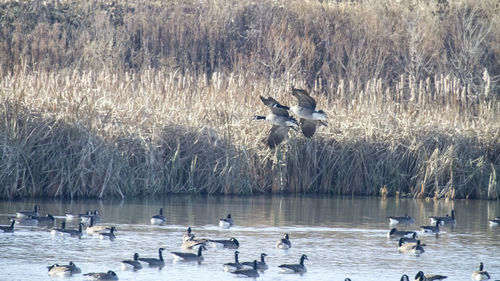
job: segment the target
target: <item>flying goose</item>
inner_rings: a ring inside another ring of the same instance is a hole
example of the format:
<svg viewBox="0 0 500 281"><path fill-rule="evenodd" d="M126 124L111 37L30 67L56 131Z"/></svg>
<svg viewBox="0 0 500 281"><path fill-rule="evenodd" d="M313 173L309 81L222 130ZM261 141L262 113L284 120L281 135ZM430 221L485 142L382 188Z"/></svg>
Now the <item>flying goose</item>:
<svg viewBox="0 0 500 281"><path fill-rule="evenodd" d="M81 238L82 234L82 228L84 225L83 223L79 223L79 227L78 230L64 229L60 230L60 233L64 234L68 234L72 237L77 237Z"/></svg>
<svg viewBox="0 0 500 281"><path fill-rule="evenodd" d="M103 232L99 233L99 238L102 240L106 239L110 240L114 240L116 237L114 233L116 230L116 229L113 225L109 231L110 232Z"/></svg>
<svg viewBox="0 0 500 281"><path fill-rule="evenodd" d="M121 264L123 269L132 269L135 271L142 269L142 266L140 262L138 261L139 255L138 253L135 253L133 257L133 260L125 260L121 261Z"/></svg>
<svg viewBox="0 0 500 281"><path fill-rule="evenodd" d="M160 225L164 224L166 223L166 219L164 215L163 214L163 208L160 208L159 213L158 215L153 215L151 219L151 224Z"/></svg>
<svg viewBox="0 0 500 281"><path fill-rule="evenodd" d="M48 269L48 274L52 276L57 276L61 277L64 276L66 277L75 274L81 273L81 269L76 266L71 260L68 265L60 265L56 264L47 267Z"/></svg>
<svg viewBox="0 0 500 281"><path fill-rule="evenodd" d="M59 234L63 234L63 230L65 230L66 223L67 222L63 220L62 222L61 220L61 226L60 228L56 227L52 228L51 233L52 235Z"/></svg>
<svg viewBox="0 0 500 281"><path fill-rule="evenodd" d="M233 237L232 237L228 240L211 240L211 239L208 241L215 243L216 245L218 244L223 246L223 248L233 249L237 249L239 246L239 242Z"/></svg>
<svg viewBox="0 0 500 281"><path fill-rule="evenodd" d="M415 279L415 281L429 281L438 280L442 280L447 278L447 276L438 275L434 274L429 274L423 275L425 274L421 271L420 271L416 274Z"/></svg>
<svg viewBox="0 0 500 281"><path fill-rule="evenodd" d="M282 238L278 240L276 244L276 248L283 249L287 249L291 248L291 243L289 239L289 235L286 233L285 232L282 236Z"/></svg>
<svg viewBox="0 0 500 281"><path fill-rule="evenodd" d="M0 232L5 232L5 233L9 232L10 233L14 232L14 226L16 222L16 220L12 219L10 225L0 225Z"/></svg>
<svg viewBox="0 0 500 281"><path fill-rule="evenodd" d="M234 256L234 262L228 263L223 264L223 267L225 272L232 272L236 270L242 269L243 267L242 262L241 264L238 260L238 257L239 251L235 251Z"/></svg>
<svg viewBox="0 0 500 281"><path fill-rule="evenodd" d="M430 216L431 224L435 224L437 220L440 220L442 226L443 225L452 225L456 224L456 211L454 210L451 211L451 216L447 214L443 217L434 216Z"/></svg>
<svg viewBox="0 0 500 281"><path fill-rule="evenodd" d="M161 269L165 264L162 254L162 252L166 249L162 248L159 248L158 250L159 258L140 258L140 257L136 260L143 262L145 262L149 264L149 267L158 267Z"/></svg>
<svg viewBox="0 0 500 281"><path fill-rule="evenodd" d="M326 127L327 117L325 112L321 110L316 110L316 102L309 94L306 90L301 89L297 89L292 86L292 94L298 101L298 105L291 106L290 111L291 111L300 118L300 122L303 134L307 137L312 137L316 130L316 127L318 123Z"/></svg>
<svg viewBox="0 0 500 281"><path fill-rule="evenodd" d="M481 262L480 261L479 270L475 271L471 276L473 280L489 280L490 278L490 274L489 276L488 272L483 270L483 263Z"/></svg>
<svg viewBox="0 0 500 281"><path fill-rule="evenodd" d="M17 212L16 215L18 218L29 217L37 217L39 216L39 212L40 208L39 205L35 205L34 207L34 211L25 210Z"/></svg>
<svg viewBox="0 0 500 281"><path fill-rule="evenodd" d="M290 108L282 105L275 100L275 99L271 97L267 98L260 96L261 101L268 107L269 107L272 113L266 116L262 116L256 115L252 118L255 120L264 120L269 123L273 125L269 133L267 140L267 145L272 149L282 142L286 137L290 128L295 129L299 127L297 120L290 116L289 115L288 111Z"/></svg>
<svg viewBox="0 0 500 281"><path fill-rule="evenodd" d="M268 269L268 265L265 262L265 257L268 255L264 253L261 253L261 261L258 261L257 264L257 269L263 271ZM253 262L243 262L242 265L244 266L248 266L253 267Z"/></svg>
<svg viewBox="0 0 500 281"><path fill-rule="evenodd" d="M199 262L203 261L202 251L207 249L204 247L206 246L200 246L197 254L192 253L178 252L171 252L172 256L173 256L174 260L178 261L182 260L183 261L197 261Z"/></svg>
<svg viewBox="0 0 500 281"><path fill-rule="evenodd" d="M397 228L393 228L388 232L387 237L390 238L398 238L405 237L409 235L415 235L417 234L413 231L398 231Z"/></svg>
<svg viewBox="0 0 500 281"><path fill-rule="evenodd" d="M118 277L116 273L110 270L108 272L104 273L87 273L82 275L87 276L93 277L96 280L118 280Z"/></svg>
<svg viewBox="0 0 500 281"><path fill-rule="evenodd" d="M400 252L407 253L411 253L417 255L424 253L423 243L422 245L420 241L418 239L416 243L404 243L402 237L399 241L398 246L398 251Z"/></svg>
<svg viewBox="0 0 500 281"><path fill-rule="evenodd" d="M194 239L194 234L192 234L192 230L191 227L188 227L187 232L183 235L182 239L184 243L185 242L191 240L193 237Z"/></svg>
<svg viewBox="0 0 500 281"><path fill-rule="evenodd" d="M405 216L400 217L390 216L388 217L391 225L397 224L401 224L406 225L413 224L415 223L414 219L409 216L406 213Z"/></svg>
<svg viewBox="0 0 500 281"><path fill-rule="evenodd" d="M284 264L277 266L283 271L281 272L296 273L305 273L307 270L305 266L304 265L304 260L307 259L308 259L306 255L304 254L303 254L300 259L300 260L299 264Z"/></svg>
<svg viewBox="0 0 500 281"><path fill-rule="evenodd" d="M435 226L421 226L421 228L422 232L431 233L439 233L440 231L439 226L441 223L441 222L438 218L435 223Z"/></svg>
<svg viewBox="0 0 500 281"><path fill-rule="evenodd" d="M226 218L223 218L219 219L219 226L223 228L228 228L235 225L231 217L231 214L228 214Z"/></svg>
<svg viewBox="0 0 500 281"><path fill-rule="evenodd" d="M109 230L112 228L110 226L100 225L95 225L94 222L94 218L92 217L90 217L90 223L88 227L87 225L86 232L86 233L90 235L97 234L102 231Z"/></svg>
<svg viewBox="0 0 500 281"><path fill-rule="evenodd" d="M253 263L253 268L251 269L239 269L232 272L231 273L248 277L253 277L255 278L260 276L257 270L257 260L254 260Z"/></svg>

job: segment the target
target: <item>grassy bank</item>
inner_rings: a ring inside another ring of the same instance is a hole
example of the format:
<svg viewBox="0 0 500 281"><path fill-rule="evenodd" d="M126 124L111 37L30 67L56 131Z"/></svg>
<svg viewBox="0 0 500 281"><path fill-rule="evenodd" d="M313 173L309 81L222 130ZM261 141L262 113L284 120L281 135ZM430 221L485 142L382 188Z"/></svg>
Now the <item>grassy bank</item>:
<svg viewBox="0 0 500 281"><path fill-rule="evenodd" d="M75 197L132 196L173 192L177 193L246 194L258 192L307 192L341 194L378 195L382 192L418 197L499 199L500 191L498 176L500 169L500 109L498 79L500 72L500 13L497 1L400 1L365 1L356 4L291 1L228 2L221 0L208 2L164 1L115 1L1 2L0 7L0 101L0 198L55 196ZM329 128L322 127L312 140L292 131L287 142L271 151L261 142L270 126L251 120L251 115L268 113L257 96L270 95L287 105L296 102L290 94L291 85L310 89L318 104L329 116Z"/></svg>

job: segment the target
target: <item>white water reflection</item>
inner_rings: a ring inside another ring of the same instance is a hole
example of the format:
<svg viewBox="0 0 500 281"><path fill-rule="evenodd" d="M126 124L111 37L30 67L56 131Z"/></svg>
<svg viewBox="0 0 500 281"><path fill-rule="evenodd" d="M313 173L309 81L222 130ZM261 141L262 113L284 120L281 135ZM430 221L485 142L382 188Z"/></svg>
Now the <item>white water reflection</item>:
<svg viewBox="0 0 500 281"><path fill-rule="evenodd" d="M398 280L404 272L412 277L420 270L429 273L448 275L448 280L469 280L481 260L494 280L500 278L499 239L500 227L488 227L487 219L500 215L500 203L496 201L467 201L439 202L404 199L352 198L329 198L322 196L275 196L235 197L169 196L161 200L91 201L42 201L0 202L0 224L8 225L8 216L22 209L31 209L35 203L40 205L42 214L49 213L56 216L58 226L67 211L78 213L97 209L101 211L101 224L115 225L117 238L113 241L100 240L97 235L89 236L84 233L82 239L51 235L46 227L16 227L14 234L0 233L0 280L50 280L45 267L54 263L65 264L72 260L81 268L83 273L113 270L123 280L241 280L234 275L223 271L223 264L234 260L234 250L209 248L201 265L194 263L173 262L169 251L181 251L182 235L190 225L196 237L218 239L237 238L240 243L240 261L260 260L260 252L268 253L266 260L270 267L258 280L343 280L348 277L355 281ZM397 241L387 239L386 235L390 228L387 216L408 214L415 218L416 224L403 229L418 230L418 226L429 224L428 216L449 214L452 209L457 210L457 224L454 229L446 228L438 235L420 235L427 245L425 253L418 257L397 252ZM136 251L142 257L158 257L158 247L165 247L166 266L161 270L146 267L136 272L121 270L120 260L131 259ZM277 266L283 263L297 263L304 252L309 258L305 263L309 271L303 275L281 274ZM293 248L285 251L273 248L283 232L289 233ZM151 215L156 214L161 206L168 221L164 226L150 225ZM218 218L224 217L230 212L237 226L227 229L219 229ZM76 229L78 221L68 221L68 228ZM83 275L79 274L69 279L84 280Z"/></svg>

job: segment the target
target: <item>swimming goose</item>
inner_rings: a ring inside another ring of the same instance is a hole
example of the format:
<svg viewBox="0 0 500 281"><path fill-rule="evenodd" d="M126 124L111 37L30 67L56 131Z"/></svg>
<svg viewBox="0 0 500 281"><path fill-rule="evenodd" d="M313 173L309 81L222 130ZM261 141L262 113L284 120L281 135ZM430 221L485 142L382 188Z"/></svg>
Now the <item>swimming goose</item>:
<svg viewBox="0 0 500 281"><path fill-rule="evenodd" d="M16 222L16 220L12 219L10 225L0 225L0 232L3 232L8 233L6 232L12 233L14 230L14 226Z"/></svg>
<svg viewBox="0 0 500 281"><path fill-rule="evenodd" d="M87 276L93 277L96 280L118 280L118 277L116 273L110 270L108 272L104 273L87 273L82 275Z"/></svg>
<svg viewBox="0 0 500 281"><path fill-rule="evenodd" d="M81 216L80 218L81 222L88 224L89 224L92 218L94 221L94 223L98 223L100 220L100 212L97 210L93 211L95 212L89 212L86 214Z"/></svg>
<svg viewBox="0 0 500 281"><path fill-rule="evenodd" d="M475 271L471 276L473 280L489 280L490 278L490 274L489 276L488 272L483 270L483 263L481 262L480 261L479 270Z"/></svg>
<svg viewBox="0 0 500 281"><path fill-rule="evenodd" d="M164 215L163 217L163 208L160 208L159 213L158 215L153 215L151 219L151 224L161 225L165 223L166 223L166 219Z"/></svg>
<svg viewBox="0 0 500 281"><path fill-rule="evenodd" d="M388 232L387 237L390 238L397 238L406 237L408 235L415 235L417 234L413 231L399 231L395 228L393 228Z"/></svg>
<svg viewBox="0 0 500 281"><path fill-rule="evenodd" d="M301 256L299 264L283 264L278 266L283 272L296 273L305 273L307 270L304 264L304 260L307 259L308 259L306 255L305 254Z"/></svg>
<svg viewBox="0 0 500 281"><path fill-rule="evenodd" d="M238 257L239 251L235 251L234 256L234 262L228 263L223 264L223 267L225 272L232 272L236 270L242 269L243 267L242 262L241 264L238 260Z"/></svg>
<svg viewBox="0 0 500 281"><path fill-rule="evenodd" d="M52 276L64 276L66 277L75 274L81 273L81 269L76 266L71 260L68 265L60 265L56 264L47 267L48 269L48 274Z"/></svg>
<svg viewBox="0 0 500 281"><path fill-rule="evenodd" d="M286 233L284 233L281 239L278 240L276 244L276 248L283 249L287 249L291 248L291 243L289 239L289 235Z"/></svg>
<svg viewBox="0 0 500 281"><path fill-rule="evenodd" d="M413 232L412 237L401 237L401 239L402 239L404 243L416 243L417 241L416 235L417 236L416 232Z"/></svg>
<svg viewBox="0 0 500 281"><path fill-rule="evenodd" d="M431 224L435 224L437 220L440 220L442 226L443 225L451 225L456 224L456 220L455 215L456 217L456 211L454 210L451 211L451 216L447 214L443 217L434 216L430 216Z"/></svg>
<svg viewBox="0 0 500 281"><path fill-rule="evenodd" d="M500 223L500 217L495 217L495 219L491 220L488 221L491 227L492 226L498 226Z"/></svg>
<svg viewBox="0 0 500 281"><path fill-rule="evenodd" d="M423 246L424 246L418 239L416 243L404 243L402 237L399 241L398 246L398 251L404 253L411 253L417 255L419 255L425 252Z"/></svg>
<svg viewBox="0 0 500 281"><path fill-rule="evenodd" d="M441 222L438 218L435 223L435 226L421 226L421 228L422 232L431 233L439 233L440 231L439 226L441 223Z"/></svg>
<svg viewBox="0 0 500 281"><path fill-rule="evenodd" d="M19 225L28 226L35 226L38 224L38 220L36 219L32 216L27 216L23 217L17 217L13 218Z"/></svg>
<svg viewBox="0 0 500 281"><path fill-rule="evenodd" d="M101 231L110 230L111 228L110 226L100 225L94 225L94 218L92 217L90 217L90 223L88 227L87 225L86 232L87 234L91 235L100 233Z"/></svg>
<svg viewBox="0 0 500 281"><path fill-rule="evenodd" d="M312 137L316 130L318 123L326 127L327 125L327 116L325 112L321 110L316 110L316 102L309 94L306 90L301 89L297 89L292 86L292 94L298 101L298 105L293 106L289 109L300 118L300 122L303 134L307 137Z"/></svg>
<svg viewBox="0 0 500 281"><path fill-rule="evenodd" d="M190 240L185 241L182 243L181 248L188 250L190 250L197 246L202 246L206 245L207 242L209 242L209 240L204 238L198 239L193 235L192 235Z"/></svg>
<svg viewBox="0 0 500 281"><path fill-rule="evenodd" d="M55 219L51 214L47 213L46 216L44 216L32 217L38 221L38 224L51 225L53 225L55 221Z"/></svg>
<svg viewBox="0 0 500 281"><path fill-rule="evenodd" d="M113 225L109 231L110 232L103 232L99 233L99 238L102 240L106 239L110 240L114 240L116 237L114 233L116 230L116 229Z"/></svg>
<svg viewBox="0 0 500 281"><path fill-rule="evenodd" d="M405 216L400 217L390 216L388 217L391 225L398 224L402 224L406 225L413 224L415 223L414 219L409 216L406 213Z"/></svg>
<svg viewBox="0 0 500 281"><path fill-rule="evenodd" d="M142 266L140 262L138 261L139 255L138 253L135 253L133 257L133 260L125 260L121 261L121 264L123 269L132 269L135 271L142 269Z"/></svg>
<svg viewBox="0 0 500 281"><path fill-rule="evenodd" d="M260 116L256 115L252 118L255 120L264 120L269 123L273 125L270 131L269 135L267 139L267 145L272 149L282 142L286 137L290 128L295 130L299 127L297 120L290 116L289 115L288 111L290 108L282 105L278 103L275 99L271 97L267 98L260 96L261 101L268 107L269 107L272 113L266 116Z"/></svg>
<svg viewBox="0 0 500 281"><path fill-rule="evenodd" d="M159 258L138 258L138 261L145 262L149 264L149 267L158 267L161 269L165 264L162 254L162 252L166 249L162 248L158 248Z"/></svg>
<svg viewBox="0 0 500 281"><path fill-rule="evenodd" d="M209 241L223 246L223 248L233 249L237 249L239 246L239 242L233 237L232 237L228 240L212 240L210 239Z"/></svg>
<svg viewBox="0 0 500 281"><path fill-rule="evenodd" d="M261 261L258 261L257 264L257 269L263 271L268 269L268 265L265 262L265 257L268 255L264 253L261 253ZM244 266L248 266L252 267L253 266L253 262L243 262L242 265Z"/></svg>
<svg viewBox="0 0 500 281"><path fill-rule="evenodd" d="M188 227L187 232L183 235L182 239L184 243L185 242L191 240L193 237L194 239L194 234L192 234L192 230L191 227Z"/></svg>
<svg viewBox="0 0 500 281"><path fill-rule="evenodd" d="M231 272L231 273L248 277L253 277L255 278L260 276L257 270L257 260L254 260L252 269L239 269L235 271Z"/></svg>
<svg viewBox="0 0 500 281"><path fill-rule="evenodd" d="M174 260L179 261L179 260L186 261L196 261L200 262L203 261L202 251L207 249L204 247L206 246L200 246L197 254L192 253L178 252L171 252L172 256L173 256Z"/></svg>
<svg viewBox="0 0 500 281"><path fill-rule="evenodd" d="M65 230L66 223L63 219L63 221L61 221L61 227L59 228L56 227L52 228L51 233L53 235L58 234L58 233L62 234L63 230Z"/></svg>
<svg viewBox="0 0 500 281"><path fill-rule="evenodd" d="M18 218L29 217L37 217L39 216L39 212L40 208L39 205L35 205L34 207L34 211L32 211L26 210L17 212L16 215Z"/></svg>
<svg viewBox="0 0 500 281"><path fill-rule="evenodd" d="M234 223L231 217L231 214L228 214L226 218L223 218L219 219L219 226L223 228L228 228L234 225Z"/></svg>
<svg viewBox="0 0 500 281"><path fill-rule="evenodd" d="M78 230L64 229L60 230L60 233L64 234L68 234L72 237L77 237L81 238L82 234L82 228L84 225L83 223L79 223L79 227Z"/></svg>
<svg viewBox="0 0 500 281"><path fill-rule="evenodd" d="M421 271L420 271L416 274L415 279L415 281L429 281L438 280L442 280L447 278L447 276L437 275L433 274L429 274L423 275L425 274Z"/></svg>

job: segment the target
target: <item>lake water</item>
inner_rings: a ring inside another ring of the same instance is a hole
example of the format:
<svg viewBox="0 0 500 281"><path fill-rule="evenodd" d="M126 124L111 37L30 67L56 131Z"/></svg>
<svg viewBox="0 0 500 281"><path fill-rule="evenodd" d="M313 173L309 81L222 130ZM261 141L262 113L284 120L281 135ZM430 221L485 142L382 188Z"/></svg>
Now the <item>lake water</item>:
<svg viewBox="0 0 500 281"><path fill-rule="evenodd" d="M96 209L101 211L101 224L117 226L116 240L108 241L84 234L81 239L50 234L47 227L16 226L14 233L0 233L0 280L42 280L59 279L48 276L46 267L54 263L67 264L70 260L80 267L83 273L114 270L121 280L241 280L237 276L223 271L223 264L234 260L234 250L207 247L208 251L204 252L205 259L201 264L174 262L169 252L181 250L181 238L187 227L191 226L196 236L217 239L237 238L240 243L240 261L257 260L262 252L267 253L268 269L258 280L343 280L348 277L355 281L399 280L402 274L407 274L412 278L419 271L450 276L447 280L471 280L471 275L482 261L493 280L500 279L500 227L490 227L486 220L500 215L500 201L457 200L448 202L390 198L385 201L379 198L310 196L265 196L243 197L168 196L159 200L148 199L119 201L42 201L0 201L0 225L9 224L9 216L15 215L16 211L32 209L35 203L40 205L42 214L49 213L56 216L58 225L67 211L78 213ZM427 246L421 256L398 253L397 241L387 239L386 234L391 229L387 216L408 214L415 218L416 224L402 229L419 230L419 225L430 225L428 216L449 214L454 209L457 214L457 224L453 229L446 227L438 236L419 234ZM135 251L142 257L157 257L158 247L165 247L166 266L161 270L145 267L137 272L121 270L120 260L131 259ZM305 262L308 272L302 275L282 274L277 266L284 263L297 263L303 253L310 259ZM290 250L279 250L274 247L281 233L289 233L292 246ZM164 226L150 225L150 217L158 212L161 206L168 221ZM227 213L231 213L236 225L229 229L220 229L217 224L220 217L225 217ZM76 274L70 280L84 280L83 274ZM77 228L77 222L68 222L67 228Z"/></svg>

